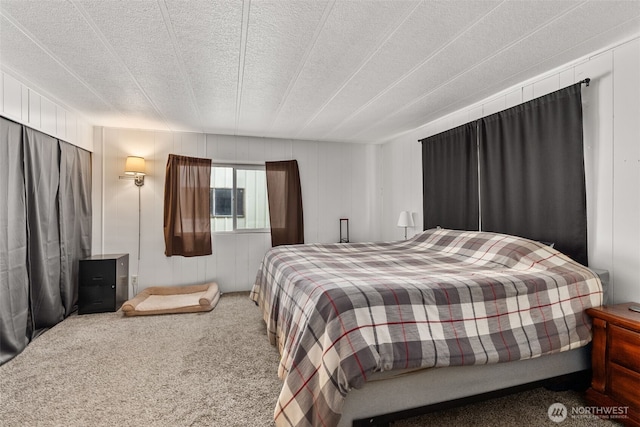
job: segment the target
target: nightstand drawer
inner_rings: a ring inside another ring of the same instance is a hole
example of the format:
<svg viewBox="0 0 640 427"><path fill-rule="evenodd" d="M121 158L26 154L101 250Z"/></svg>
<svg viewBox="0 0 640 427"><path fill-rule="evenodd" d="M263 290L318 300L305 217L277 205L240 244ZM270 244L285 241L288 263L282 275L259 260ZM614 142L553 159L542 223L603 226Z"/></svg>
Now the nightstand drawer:
<svg viewBox="0 0 640 427"><path fill-rule="evenodd" d="M625 404L638 409L640 408L640 394L637 393L640 388L640 373L632 371L613 363L609 364L610 373L609 394L622 404Z"/></svg>
<svg viewBox="0 0 640 427"><path fill-rule="evenodd" d="M616 363L636 372L640 373L640 334L628 330L611 324L609 334L609 357L612 362Z"/></svg>

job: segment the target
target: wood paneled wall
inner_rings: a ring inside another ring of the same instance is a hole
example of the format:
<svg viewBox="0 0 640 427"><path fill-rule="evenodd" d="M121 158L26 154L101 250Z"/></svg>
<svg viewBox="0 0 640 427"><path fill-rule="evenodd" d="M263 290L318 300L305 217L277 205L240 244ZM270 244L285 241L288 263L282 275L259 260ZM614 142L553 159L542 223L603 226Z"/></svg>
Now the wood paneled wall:
<svg viewBox="0 0 640 427"><path fill-rule="evenodd" d="M77 114L63 107L5 72L0 72L0 115L37 130L80 147L89 151L93 151L93 127L84 119Z"/></svg>

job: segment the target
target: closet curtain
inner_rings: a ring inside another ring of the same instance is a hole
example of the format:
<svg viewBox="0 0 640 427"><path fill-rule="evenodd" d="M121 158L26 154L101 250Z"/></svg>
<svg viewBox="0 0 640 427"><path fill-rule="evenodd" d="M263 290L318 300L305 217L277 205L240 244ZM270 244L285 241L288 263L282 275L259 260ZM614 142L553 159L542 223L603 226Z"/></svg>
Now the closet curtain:
<svg viewBox="0 0 640 427"><path fill-rule="evenodd" d="M29 320L29 278L27 268L27 215L25 203L25 193L23 163L22 126L0 117L0 201L0 270L0 364L9 360L22 351L27 345L30 339Z"/></svg>
<svg viewBox="0 0 640 427"><path fill-rule="evenodd" d="M271 233L272 247L290 244L304 244L304 228L302 198L298 164L296 160L285 161L267 162L265 164Z"/></svg>
<svg viewBox="0 0 640 427"><path fill-rule="evenodd" d="M60 290L61 265L60 260L59 219L57 201L59 182L59 149L56 139L24 126L23 131L25 184L28 237L28 247L27 267L30 280L30 300L34 333L52 326L63 320L64 312Z"/></svg>
<svg viewBox="0 0 640 427"><path fill-rule="evenodd" d="M581 83L574 85L482 119L480 145L480 181L482 200L482 229L553 243L557 249L582 264L587 265L587 230L585 177L583 143Z"/></svg>
<svg viewBox="0 0 640 427"><path fill-rule="evenodd" d="M479 209L477 155L477 124L472 122L421 140L423 161L423 194L424 230L440 226L444 228L464 230L479 230Z"/></svg>
<svg viewBox="0 0 640 427"><path fill-rule="evenodd" d="M64 141L59 141L60 157L60 171L58 205L59 218L61 270L60 286L62 303L65 317L75 310L78 299L78 288L79 260L91 256L92 215L91 196L92 177L91 160L91 153Z"/></svg>
<svg viewBox="0 0 640 427"><path fill-rule="evenodd" d="M0 305L0 364L9 360L22 351L29 341L70 314L77 306L77 280L79 260L90 255L91 245L91 154L79 148L0 117L0 172L1 180L0 197L3 202L0 211Z"/></svg>
<svg viewBox="0 0 640 427"><path fill-rule="evenodd" d="M179 255L187 257L208 255L212 254L211 233L210 200L211 171L212 163L211 159L197 158L170 154L167 162L166 171L164 201L164 221L165 255L170 256Z"/></svg>

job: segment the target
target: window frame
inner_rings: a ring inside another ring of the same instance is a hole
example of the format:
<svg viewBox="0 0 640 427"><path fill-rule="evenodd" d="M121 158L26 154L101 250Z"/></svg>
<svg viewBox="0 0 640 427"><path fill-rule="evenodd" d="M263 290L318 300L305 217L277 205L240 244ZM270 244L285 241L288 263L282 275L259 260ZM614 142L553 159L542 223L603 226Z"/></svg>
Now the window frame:
<svg viewBox="0 0 640 427"><path fill-rule="evenodd" d="M216 167L223 168L232 168L232 183L233 187L231 188L232 200L232 224L233 230L218 231L214 231L212 226L211 234L242 234L265 233L271 233L271 227L263 228L247 228L237 229L236 203L237 183L237 170L261 170L266 172L266 167L264 163L252 163L218 162L212 162L212 176ZM244 208L246 211L246 192L244 192ZM217 218L210 211L210 216L211 220ZM229 188L227 187L210 187L210 189L219 188ZM267 212L269 210L267 202Z"/></svg>

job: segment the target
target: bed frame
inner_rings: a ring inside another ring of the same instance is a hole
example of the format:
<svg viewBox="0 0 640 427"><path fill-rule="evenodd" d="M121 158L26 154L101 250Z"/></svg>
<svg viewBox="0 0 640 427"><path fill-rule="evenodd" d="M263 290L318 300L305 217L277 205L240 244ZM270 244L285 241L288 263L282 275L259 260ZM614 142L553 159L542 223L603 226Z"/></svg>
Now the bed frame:
<svg viewBox="0 0 640 427"><path fill-rule="evenodd" d="M350 391L346 397L341 420L337 427L358 426L387 426L392 421L464 404L539 386L547 380L575 373L578 377L589 378L590 360L590 345L577 349L532 359L503 363L474 366L459 366L427 369L419 372L381 380L371 379L360 389Z"/></svg>
<svg viewBox="0 0 640 427"><path fill-rule="evenodd" d="M588 384L591 365L591 345L572 350L544 356L538 358L486 365L464 366L425 369L421 371L391 376L387 373L378 374L370 379L362 388L351 390L346 396L342 417L337 427L388 426L391 421L410 417L467 403L536 387L560 378L581 379ZM609 271L592 269L600 278L604 289L603 302L608 303Z"/></svg>

